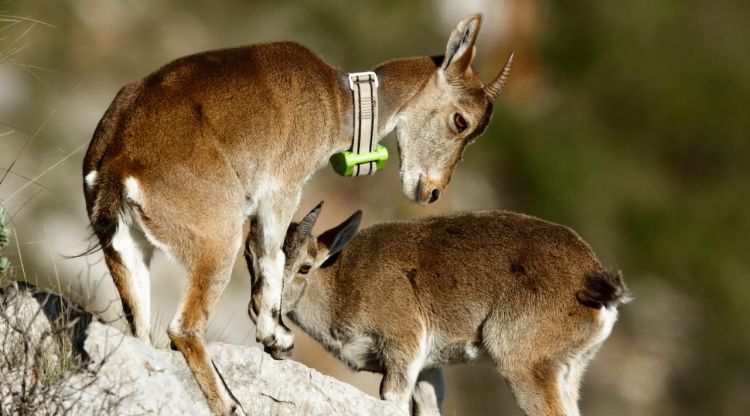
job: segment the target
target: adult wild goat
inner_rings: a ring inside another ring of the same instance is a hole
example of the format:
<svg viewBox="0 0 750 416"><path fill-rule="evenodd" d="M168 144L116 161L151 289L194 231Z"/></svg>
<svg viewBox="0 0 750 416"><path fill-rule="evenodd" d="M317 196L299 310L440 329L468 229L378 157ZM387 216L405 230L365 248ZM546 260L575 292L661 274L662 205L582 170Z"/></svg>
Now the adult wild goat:
<svg viewBox="0 0 750 416"><path fill-rule="evenodd" d="M282 313L352 369L382 373L381 397L397 404L406 412L413 401L413 414L438 414L442 392L441 367L453 363L470 362L482 355L489 356L512 388L519 405L526 415L578 415L578 389L586 366L610 332L617 318L617 305L627 299L627 289L621 275L606 271L590 248L572 229L529 216L503 211L474 212L375 225L356 233L360 218L359 211L338 226L315 237L311 231L322 208L319 204L300 223L289 226L283 248L286 255ZM249 235L246 246L246 257L253 281L257 281L259 269L254 257L256 239ZM251 317L255 317L257 306L250 304Z"/></svg>
<svg viewBox="0 0 750 416"><path fill-rule="evenodd" d="M365 76L339 71L299 44L288 42L268 43L201 53L176 60L121 89L97 127L83 163L84 191L88 215L122 302L124 312L134 335L149 343L150 278L149 266L154 248L161 249L186 265L188 280L179 308L167 331L174 346L182 353L215 414L242 412L222 382L207 353L203 340L208 316L225 287L242 240L242 225L246 218L256 218L259 274L252 296L259 308L255 337L276 357L286 356L293 345L292 335L280 319L282 276L285 258L281 248L286 230L298 205L304 183L335 154L351 148L364 139L371 147L392 130L397 130L403 192L420 205L435 201L448 182L464 150L488 126L493 104L509 76L510 60L495 79L485 86L471 65L482 17L476 14L461 21L450 36L444 56L399 59L383 63Z"/></svg>

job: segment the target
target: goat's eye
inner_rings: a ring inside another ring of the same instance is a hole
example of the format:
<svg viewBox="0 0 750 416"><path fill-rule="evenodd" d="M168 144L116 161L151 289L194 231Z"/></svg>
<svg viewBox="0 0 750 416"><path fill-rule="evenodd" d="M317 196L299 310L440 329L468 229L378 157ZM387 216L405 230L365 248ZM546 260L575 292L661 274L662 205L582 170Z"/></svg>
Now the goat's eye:
<svg viewBox="0 0 750 416"><path fill-rule="evenodd" d="M457 131L460 133L464 131L465 131L468 126L468 123L464 117L459 113L454 113L453 120L455 126Z"/></svg>
<svg viewBox="0 0 750 416"><path fill-rule="evenodd" d="M311 265L307 264L301 266L298 272L300 274L307 274L309 273L311 269Z"/></svg>

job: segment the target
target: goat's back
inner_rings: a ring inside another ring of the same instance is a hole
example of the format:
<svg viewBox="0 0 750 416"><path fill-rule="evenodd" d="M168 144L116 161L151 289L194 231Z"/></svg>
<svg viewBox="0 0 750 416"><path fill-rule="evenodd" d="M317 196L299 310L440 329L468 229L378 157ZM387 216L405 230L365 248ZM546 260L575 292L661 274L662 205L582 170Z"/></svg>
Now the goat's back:
<svg viewBox="0 0 750 416"><path fill-rule="evenodd" d="M84 162L84 175L105 165L122 165L115 176L139 174L140 179L159 183L159 178L184 177L174 171L201 172L208 176L218 164L232 164L244 184L260 171L278 172L277 162L282 155L287 164L302 164L299 175L305 175L318 158L316 143L339 135L339 114L350 98L340 93L340 71L330 66L307 48L292 42L275 42L204 52L176 59L143 78L124 87L114 101L97 128Z"/></svg>
<svg viewBox="0 0 750 416"><path fill-rule="evenodd" d="M589 245L569 228L530 216L504 211L458 213L447 216L428 217L409 221L382 223L362 230L341 255L335 290L350 293L341 300L348 303L339 309L343 316L369 316L382 321L418 319L454 337L470 339L494 309L501 309L505 321L552 319L578 314L587 319L594 319L595 309L581 303L579 292L585 293L588 277L605 272Z"/></svg>

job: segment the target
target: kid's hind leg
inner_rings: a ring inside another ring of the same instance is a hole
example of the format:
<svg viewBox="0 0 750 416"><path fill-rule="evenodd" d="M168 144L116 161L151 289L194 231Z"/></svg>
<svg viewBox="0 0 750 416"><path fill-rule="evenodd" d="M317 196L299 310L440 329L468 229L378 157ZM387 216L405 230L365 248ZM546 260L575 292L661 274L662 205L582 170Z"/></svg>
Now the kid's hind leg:
<svg viewBox="0 0 750 416"><path fill-rule="evenodd" d="M566 415L577 416L580 414L578 404L581 381L587 367L591 360L599 349L601 342L589 347L582 352L567 359L564 369L559 378L559 383L564 406L566 410Z"/></svg>
<svg viewBox="0 0 750 416"><path fill-rule="evenodd" d="M567 415L559 383L564 366L556 359L551 359L534 350L535 342L540 342L530 330L520 323L516 327L505 325L502 333L497 329L501 327L496 316L491 316L486 322L482 330L484 348L496 364L499 371L511 388L518 404L525 415L530 416L562 416Z"/></svg>
<svg viewBox="0 0 750 416"><path fill-rule="evenodd" d="M569 416L578 416L580 413L578 408L579 388L582 375L585 369L586 364L581 361L582 357L578 357L569 360L563 367L558 378L558 385L562 402L562 405L565 410L565 414Z"/></svg>
<svg viewBox="0 0 750 416"><path fill-rule="evenodd" d="M566 412L559 382L561 366L554 362L542 361L518 367L501 369L501 372L510 385L520 408L527 416L565 416L570 414Z"/></svg>
<svg viewBox="0 0 750 416"><path fill-rule="evenodd" d="M121 219L117 230L111 241L111 245L103 247L105 260L121 300L123 312L133 335L150 346L150 278L149 267L153 252L153 246L148 242L140 229L126 224Z"/></svg>

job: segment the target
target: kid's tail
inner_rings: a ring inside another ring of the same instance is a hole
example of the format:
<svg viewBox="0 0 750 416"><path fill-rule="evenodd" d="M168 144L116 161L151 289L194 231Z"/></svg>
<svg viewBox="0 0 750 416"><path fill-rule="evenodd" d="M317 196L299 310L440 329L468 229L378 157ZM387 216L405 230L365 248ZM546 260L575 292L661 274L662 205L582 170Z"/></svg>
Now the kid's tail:
<svg viewBox="0 0 750 416"><path fill-rule="evenodd" d="M622 303L627 303L631 298L621 272L613 273L605 271L599 271L587 275L584 282L584 289L580 290L576 296L579 302L585 306L597 309L602 307L613 308Z"/></svg>

